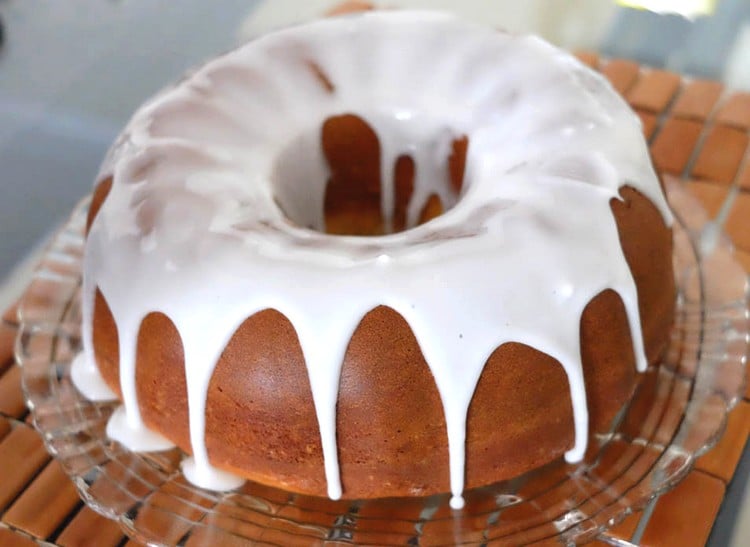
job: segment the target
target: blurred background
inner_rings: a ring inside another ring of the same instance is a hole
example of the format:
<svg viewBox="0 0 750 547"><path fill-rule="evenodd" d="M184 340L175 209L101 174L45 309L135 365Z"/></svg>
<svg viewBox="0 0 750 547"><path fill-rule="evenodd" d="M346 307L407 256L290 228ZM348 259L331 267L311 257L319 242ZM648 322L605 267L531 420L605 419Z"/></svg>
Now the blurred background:
<svg viewBox="0 0 750 547"><path fill-rule="evenodd" d="M81 198L89 192L100 162L118 131L139 104L191 66L269 30L324 14L338 0L15 0L0 0L0 235L0 309L19 293L38 248ZM602 0L537 0L517 1L461 0L374 0L378 7L416 7L451 10L471 19L513 31L536 33L567 49L597 51L607 57L623 57L690 75L720 80L732 88L750 90L750 0L653 0L649 2ZM738 485L712 536L712 545L727 545L733 532L739 545L750 545L750 516L737 519L743 487ZM747 455L743 464L745 482L750 464ZM645 2L658 12L639 9Z"/></svg>

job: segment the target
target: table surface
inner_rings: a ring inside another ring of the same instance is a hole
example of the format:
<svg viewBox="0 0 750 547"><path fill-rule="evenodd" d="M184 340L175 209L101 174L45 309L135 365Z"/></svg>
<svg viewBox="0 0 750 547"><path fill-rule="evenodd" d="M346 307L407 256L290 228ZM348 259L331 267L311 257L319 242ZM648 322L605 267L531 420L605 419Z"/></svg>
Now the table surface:
<svg viewBox="0 0 750 547"><path fill-rule="evenodd" d="M134 1L127 3L78 0L72 4L91 11L76 19L51 0L2 1L0 15L5 22L6 45L0 52L0 182L8 190L0 209L0 279L68 213L77 199L88 191L100 157L128 113L148 95L196 61L227 48L241 37L251 36L291 16L283 8L294 0L266 3L252 13L255 2L221 0L221 9L207 9L202 0L185 0L178 9L165 0ZM742 16L750 20L750 3L723 0L715 17L697 24L609 7L594 14L608 25L597 33L564 32L581 19L574 14L553 29L544 26L546 19L533 20L534 6L514 12L516 30L536 30L569 47L596 48L607 56L584 54L581 58L604 73L641 115L657 168L667 176L678 177L702 201L710 215L716 215L729 195L734 202L725 228L737 246L737 257L750 272L750 93L730 91L743 82L725 59L732 59L732 48L742 41ZM0 471L0 545L20 543L24 537L70 545L118 545L124 541L120 529L83 506L61 469L49 457L29 426L19 387L19 371L10 361L15 318L9 312L0 326L0 469L21 469L11 477ZM737 518L750 469L750 450L742 457L750 427L750 391L730 417L727 431L718 447L701 459L697 467L677 489L661 498L651 514L633 516L614 531L616 537L649 545L726 545L734 529L737 545L750 536L750 516ZM671 29L677 47L671 51L663 39L660 47L642 48L643 40L626 40L635 20L644 34ZM704 41L700 54L687 55L695 39L723 21L732 31L713 43ZM27 277L19 270L0 293L0 302L17 294ZM686 80L673 71L645 69L622 56L710 78ZM488 20L511 20L501 2ZM321 10L326 0L306 3L308 10ZM166 19L174 22L168 33L158 29ZM684 524L684 514L696 515ZM58 67L69 60L67 72ZM715 80L730 80L730 87ZM469 12L473 2L464 2Z"/></svg>

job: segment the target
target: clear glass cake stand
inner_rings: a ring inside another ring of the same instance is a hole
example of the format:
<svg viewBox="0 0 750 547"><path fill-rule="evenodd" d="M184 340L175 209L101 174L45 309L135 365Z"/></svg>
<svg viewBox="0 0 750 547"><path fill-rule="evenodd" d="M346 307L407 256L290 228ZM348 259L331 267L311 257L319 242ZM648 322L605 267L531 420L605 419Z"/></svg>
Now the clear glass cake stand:
<svg viewBox="0 0 750 547"><path fill-rule="evenodd" d="M194 487L180 474L180 450L149 454L134 453L107 438L104 427L115 405L85 401L70 382L70 361L80 348L80 293L84 227L88 199L79 206L52 241L19 309L21 324L16 351L23 370L23 388L35 425L53 456L60 462L89 506L105 516L119 521L126 533L145 543L193 545L301 545L334 544L387 545L526 544L550 539L565 544L583 543L598 537L608 539L605 531L684 478L698 457L708 450L722 434L728 413L743 392L750 331L747 276L733 258L731 245L722 237L712 253L701 253L699 241L709 218L687 192L675 183L668 187L669 200L676 214L674 267L679 292L670 347L662 362L644 373L633 400L610 435L594 439L586 460L577 466L558 461L514 480L466 492L466 508L459 513L448 508L449 495L362 501L335 501L298 495L250 483L238 491L218 493Z"/></svg>

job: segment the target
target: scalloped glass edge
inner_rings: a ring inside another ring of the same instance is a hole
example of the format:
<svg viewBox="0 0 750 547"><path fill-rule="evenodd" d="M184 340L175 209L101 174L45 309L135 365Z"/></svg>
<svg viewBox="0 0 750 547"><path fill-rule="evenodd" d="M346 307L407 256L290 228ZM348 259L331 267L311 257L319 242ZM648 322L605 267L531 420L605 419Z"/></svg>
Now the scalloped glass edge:
<svg viewBox="0 0 750 547"><path fill-rule="evenodd" d="M79 395L69 380L70 361L79 348L80 315L79 296L86 216L90 197L83 200L51 241L20 304L16 357L21 366L24 394L35 424L50 453L61 463L86 503L98 513L119 521L125 533L145 543L213 544L234 539L281 545L319 543L329 540L339 544L469 544L491 542L524 543L554 538L565 544L581 543L596 538L684 478L699 457L715 444L724 431L727 415L744 394L750 327L747 275L733 257L732 246L724 235L711 255L700 256L699 238L709 219L697 201L679 183L667 181L667 193L675 214L675 273L679 291L673 339L662 363L647 370L632 403L610 435L598 439L600 447L582 464L572 466L557 462L508 482L467 492L467 508L461 513L448 509L448 495L396 500L332 501L295 495L250 483L238 492L220 494L188 485L179 471L179 450L153 454L133 454L105 437L104 427L114 405L88 402ZM650 403L641 417L635 409L643 399ZM632 420L642 417L634 431Z"/></svg>

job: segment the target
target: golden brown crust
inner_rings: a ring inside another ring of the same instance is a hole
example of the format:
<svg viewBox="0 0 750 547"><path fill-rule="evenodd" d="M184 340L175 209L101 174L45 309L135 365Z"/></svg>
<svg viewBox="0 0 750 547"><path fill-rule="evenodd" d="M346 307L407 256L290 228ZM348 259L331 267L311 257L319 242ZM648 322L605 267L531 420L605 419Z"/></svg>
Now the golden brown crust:
<svg viewBox="0 0 750 547"><path fill-rule="evenodd" d="M525 345L510 342L498 348L488 360L471 404L467 432L467 487L486 485L488 475L496 481L508 479L545 464L562 455L574 443L572 404L566 374L557 361L545 354ZM581 322L582 358L590 418L590 432L607 432L616 414L632 394L635 384L635 367L626 314L620 298L615 292L608 289L593 299L584 312Z"/></svg>
<svg viewBox="0 0 750 547"><path fill-rule="evenodd" d="M375 6L370 2L362 0L348 0L338 4L326 12L326 16L335 16L346 15L359 12L374 10Z"/></svg>
<svg viewBox="0 0 750 547"><path fill-rule="evenodd" d="M325 493L325 483L320 436L305 363L296 333L288 320L276 310L265 310L252 316L241 325L222 354L208 390L207 417L207 448L212 461L238 471L252 469L253 478L259 482L276 485L286 489Z"/></svg>
<svg viewBox="0 0 750 547"><path fill-rule="evenodd" d="M448 474L435 473L440 469L447 469L448 459L446 427L440 398L435 382L408 323L391 308L379 306L365 316L352 337L343 364L337 409L337 427L342 484L347 494L356 497L375 497L385 495L424 495L432 492L448 490Z"/></svg>
<svg viewBox="0 0 750 547"><path fill-rule="evenodd" d="M380 235L389 231L381 215L381 177L380 144L376 133L366 121L356 115L345 114L328 118L323 125L321 135L322 149L330 170L330 178L326 186L325 205L326 231L331 234L348 235ZM407 155L398 156L393 169L394 186L395 196L391 232L403 231L407 226L407 209L414 191L415 166L413 158ZM461 191L469 142L466 136L453 140L450 156L446 159L445 168L451 183L451 187L457 198ZM418 218L418 224L422 224L444 213L444 205L437 194L431 194L423 205Z"/></svg>
<svg viewBox="0 0 750 547"><path fill-rule="evenodd" d="M110 388L121 398L122 394L119 379L119 342L116 323L106 300L99 289L97 288L95 297L93 327L93 342L95 358L99 369Z"/></svg>
<svg viewBox="0 0 750 547"><path fill-rule="evenodd" d="M380 184L381 179L380 146L377 134L362 118L351 114L345 114L327 119L322 127L321 136L322 150L330 170L330 178L326 186L324 209L326 214L326 232L334 234L345 235L374 235L384 233L384 225L381 213ZM401 172L409 173L402 167Z"/></svg>
<svg viewBox="0 0 750 547"><path fill-rule="evenodd" d="M456 139L452 142L451 154L448 159L448 170L452 187L457 194L461 192L463 185L469 141L468 137L464 136Z"/></svg>
<svg viewBox="0 0 750 547"><path fill-rule="evenodd" d="M105 178L100 182L97 185L93 193L87 216L86 227L86 233L87 235L94 220L111 189L113 181L111 176Z"/></svg>
<svg viewBox="0 0 750 547"><path fill-rule="evenodd" d="M137 342L136 391L142 416L146 424L156 430L169 429L169 439L184 448L190 447L187 413L187 392L183 348L179 333L170 319L162 313L150 313L142 321Z"/></svg>
<svg viewBox="0 0 750 547"><path fill-rule="evenodd" d="M673 246L671 229L665 226L660 212L647 198L631 187L626 187L620 189L621 200L612 200L611 207L617 223L621 246L638 289L639 309L647 354L651 363L666 347L673 320L675 291L672 263Z"/></svg>

